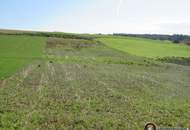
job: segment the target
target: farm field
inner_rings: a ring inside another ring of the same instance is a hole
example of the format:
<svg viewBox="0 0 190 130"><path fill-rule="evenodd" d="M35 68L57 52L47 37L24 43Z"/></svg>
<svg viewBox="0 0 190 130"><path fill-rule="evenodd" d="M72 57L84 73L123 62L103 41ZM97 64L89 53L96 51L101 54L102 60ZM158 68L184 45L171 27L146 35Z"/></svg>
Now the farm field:
<svg viewBox="0 0 190 130"><path fill-rule="evenodd" d="M43 49L45 44L45 40L46 39L37 37L19 36L12 36L0 35L0 69L1 67L0 75L0 79L6 78L6 77L11 75L11 74L15 73L17 69L21 68L25 65L30 62L34 59L42 58L43 54Z"/></svg>
<svg viewBox="0 0 190 130"><path fill-rule="evenodd" d="M0 41L0 76L4 79L0 80L0 129L18 129L31 130L35 129L44 130L54 130L58 129L63 130L135 130L139 130L144 128L145 123L150 122L154 122L161 127L190 127L189 121L190 119L190 66L186 64L169 63L164 61L155 60L156 57L163 57L173 56L190 58L190 53L188 46L161 43L161 41L157 41L144 39L112 37L98 38L94 40L68 38L38 37L27 36L1 35ZM146 52L148 46L151 51ZM138 46L138 44L143 44L143 49L142 45ZM165 53L162 51L163 46ZM142 52L139 52L141 47Z"/></svg>
<svg viewBox="0 0 190 130"><path fill-rule="evenodd" d="M116 38L109 37L105 38L101 38L100 41L101 41L106 44L106 45L114 48L131 54L134 55L146 57L152 58L165 57L190 57L190 46L186 45L177 44L173 44L171 41L167 41L153 40L142 38L126 37L122 37Z"/></svg>

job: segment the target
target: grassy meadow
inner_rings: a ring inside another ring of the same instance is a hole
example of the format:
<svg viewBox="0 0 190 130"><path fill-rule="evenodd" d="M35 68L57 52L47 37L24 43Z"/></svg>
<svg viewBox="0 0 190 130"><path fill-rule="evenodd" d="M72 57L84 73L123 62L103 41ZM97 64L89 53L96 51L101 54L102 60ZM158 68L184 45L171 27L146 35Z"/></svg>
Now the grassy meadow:
<svg viewBox="0 0 190 130"><path fill-rule="evenodd" d="M0 63L0 68L4 67L0 72L1 76L10 75L0 81L0 129L7 130L11 129L22 130L83 130L142 130L147 122L154 122L161 127L190 127L189 120L190 122L190 66L186 64L185 65L172 62L159 61L154 59L156 57L166 57L170 56L189 57L189 46L177 45L166 42L132 38L121 38L119 37L91 39L55 38L50 37L48 38L24 36L6 36L4 35L0 37L0 61L7 60L11 60L7 62ZM27 61L23 63L19 62L20 58Z"/></svg>
<svg viewBox="0 0 190 130"><path fill-rule="evenodd" d="M43 38L38 37L20 36L14 36L0 35L0 69L1 67L0 75L0 79L5 78L16 72L17 69L21 68L25 65L30 62L34 59L42 58L43 54L43 50L45 43L45 39Z"/></svg>
<svg viewBox="0 0 190 130"><path fill-rule="evenodd" d="M126 37L118 37L120 38L114 37L106 37L108 38L104 38L98 39L107 45L108 46L131 54L134 55L146 57L152 58L165 57L190 57L190 46L186 45L179 44L175 44L170 41L151 40L149 39L142 38Z"/></svg>

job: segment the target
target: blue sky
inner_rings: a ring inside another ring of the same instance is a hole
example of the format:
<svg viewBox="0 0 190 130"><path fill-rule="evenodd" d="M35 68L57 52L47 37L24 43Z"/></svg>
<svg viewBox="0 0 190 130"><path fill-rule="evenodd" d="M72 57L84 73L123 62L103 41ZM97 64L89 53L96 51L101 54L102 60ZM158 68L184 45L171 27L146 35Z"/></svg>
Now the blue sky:
<svg viewBox="0 0 190 130"><path fill-rule="evenodd" d="M190 14L189 16L190 8L190 0L0 0L0 28L9 29L38 30L36 31L60 31L65 32L88 33L144 33L153 33L172 34L176 33L181 34L190 34Z"/></svg>

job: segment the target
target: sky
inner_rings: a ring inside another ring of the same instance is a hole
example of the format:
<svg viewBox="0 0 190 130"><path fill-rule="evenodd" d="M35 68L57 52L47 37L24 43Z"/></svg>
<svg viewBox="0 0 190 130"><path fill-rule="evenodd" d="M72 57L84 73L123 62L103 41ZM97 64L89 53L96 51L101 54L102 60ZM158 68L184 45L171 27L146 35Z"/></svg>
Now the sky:
<svg viewBox="0 0 190 130"><path fill-rule="evenodd" d="M157 34L186 34L190 35L190 0L0 0L0 29L19 29L24 30L47 31L71 32L74 33L120 33Z"/></svg>

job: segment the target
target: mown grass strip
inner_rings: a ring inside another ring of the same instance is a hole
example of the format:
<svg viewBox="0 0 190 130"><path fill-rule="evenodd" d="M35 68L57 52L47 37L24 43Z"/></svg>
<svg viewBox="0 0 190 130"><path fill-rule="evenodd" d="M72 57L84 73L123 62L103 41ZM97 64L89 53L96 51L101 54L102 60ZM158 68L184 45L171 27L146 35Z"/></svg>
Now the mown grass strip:
<svg viewBox="0 0 190 130"><path fill-rule="evenodd" d="M127 37L123 38L119 37L120 38L113 37L115 38L99 38L98 40L111 47L134 55L146 57L152 58L165 57L169 57L173 56L178 57L190 57L190 46L178 44L173 44L172 42L168 41L153 40L142 38Z"/></svg>
<svg viewBox="0 0 190 130"><path fill-rule="evenodd" d="M14 36L0 35L0 79L6 78L7 77L16 72L17 70L33 60L36 59L42 58L44 53L43 51L45 44L45 38L39 37L20 36Z"/></svg>

